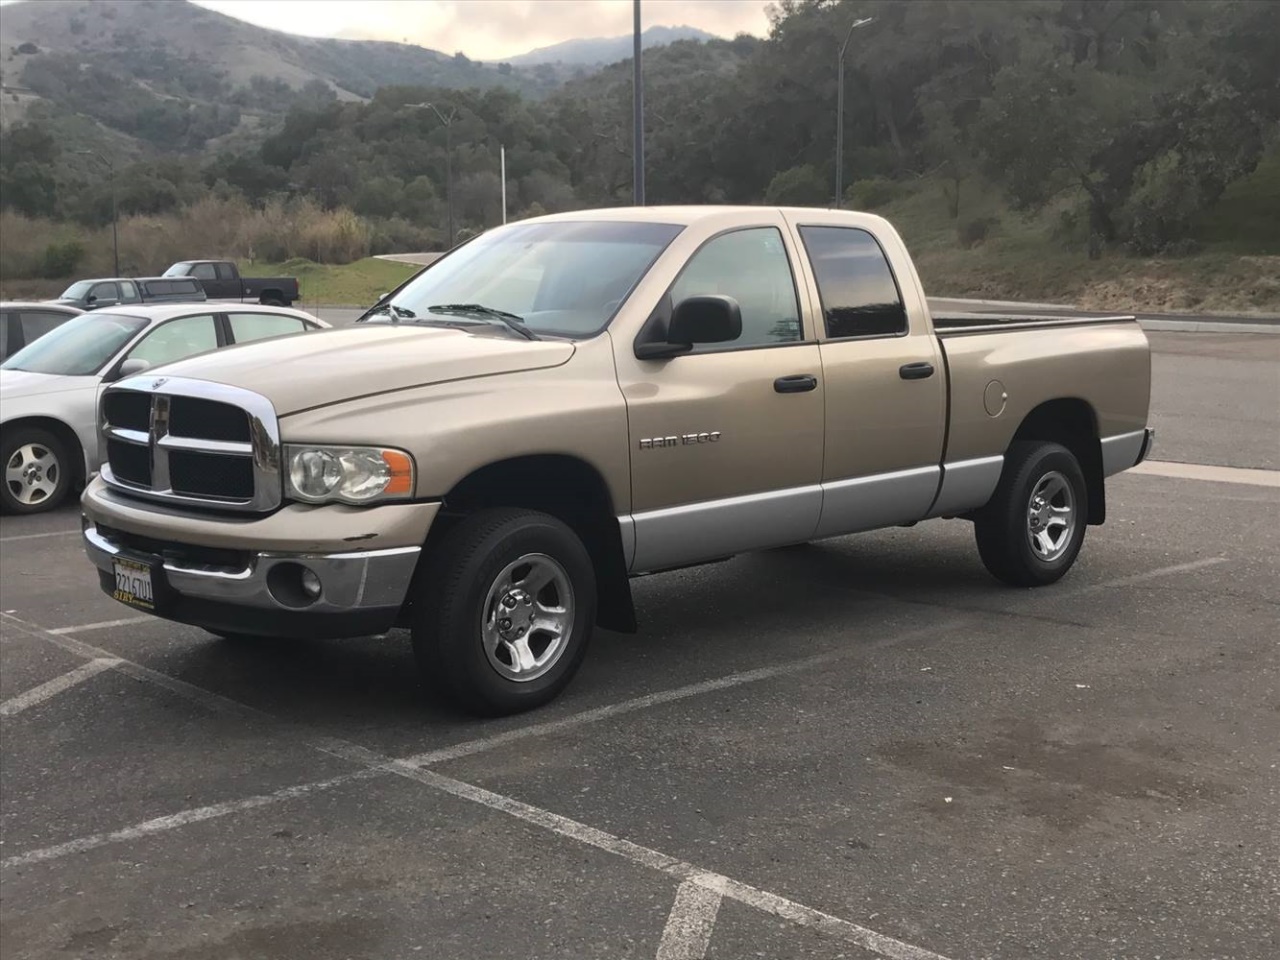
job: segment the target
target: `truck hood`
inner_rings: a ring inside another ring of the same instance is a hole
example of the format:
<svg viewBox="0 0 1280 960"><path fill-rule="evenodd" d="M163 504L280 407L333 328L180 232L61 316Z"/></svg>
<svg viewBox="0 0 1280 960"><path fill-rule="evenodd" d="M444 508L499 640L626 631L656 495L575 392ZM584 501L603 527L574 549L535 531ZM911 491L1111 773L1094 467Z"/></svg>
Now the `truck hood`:
<svg viewBox="0 0 1280 960"><path fill-rule="evenodd" d="M121 382L148 383L163 376L204 380L244 388L269 398L279 416L368 396L444 382L558 366L568 361L576 350L571 342L517 340L486 326L468 330L410 325L361 324L244 344L172 363Z"/></svg>

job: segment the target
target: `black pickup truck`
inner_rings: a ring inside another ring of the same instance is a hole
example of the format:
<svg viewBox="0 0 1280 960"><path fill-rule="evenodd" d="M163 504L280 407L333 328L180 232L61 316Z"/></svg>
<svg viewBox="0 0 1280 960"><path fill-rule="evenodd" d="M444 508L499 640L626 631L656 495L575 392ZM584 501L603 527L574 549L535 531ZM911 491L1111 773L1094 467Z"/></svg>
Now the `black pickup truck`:
<svg viewBox="0 0 1280 960"><path fill-rule="evenodd" d="M233 300L241 302L255 302L269 305L290 306L300 298L297 278L286 277L242 277L235 263L227 260L192 260L175 263L165 271L164 277L191 277L199 280L209 300Z"/></svg>

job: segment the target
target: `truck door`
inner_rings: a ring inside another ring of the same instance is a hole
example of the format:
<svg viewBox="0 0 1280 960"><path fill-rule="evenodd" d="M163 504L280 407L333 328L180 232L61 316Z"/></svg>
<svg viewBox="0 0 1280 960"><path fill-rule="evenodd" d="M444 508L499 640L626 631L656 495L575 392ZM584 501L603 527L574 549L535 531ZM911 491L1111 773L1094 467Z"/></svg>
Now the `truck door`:
<svg viewBox="0 0 1280 960"><path fill-rule="evenodd" d="M821 319L819 339L825 383L826 446L822 476L823 504L818 536L830 536L914 521L925 517L938 491L946 422L947 377L939 347L930 327L927 310L905 248L896 235L882 237L894 249L893 263L901 264L901 274L896 276L881 240L869 230L850 226L848 213L840 216L841 223L823 222L824 214L816 212L811 220L807 214L793 224L807 256L804 264Z"/></svg>
<svg viewBox="0 0 1280 960"><path fill-rule="evenodd" d="M776 224L729 230L708 240L692 255L656 309L669 311L686 297L718 293L734 298L741 307L742 333L736 341L696 346L693 352L662 360L638 360L632 342L616 342L615 353L620 384L628 407L633 513L623 520L624 544L634 547L633 571L650 571L733 555L741 551L811 539L820 511L824 386L817 343L807 332L794 273L796 251L779 217Z"/></svg>
<svg viewBox="0 0 1280 960"><path fill-rule="evenodd" d="M188 275L198 280L206 295L208 300L239 299L239 291L230 289L232 285L224 281L218 279L215 265L211 262L200 262L193 265Z"/></svg>

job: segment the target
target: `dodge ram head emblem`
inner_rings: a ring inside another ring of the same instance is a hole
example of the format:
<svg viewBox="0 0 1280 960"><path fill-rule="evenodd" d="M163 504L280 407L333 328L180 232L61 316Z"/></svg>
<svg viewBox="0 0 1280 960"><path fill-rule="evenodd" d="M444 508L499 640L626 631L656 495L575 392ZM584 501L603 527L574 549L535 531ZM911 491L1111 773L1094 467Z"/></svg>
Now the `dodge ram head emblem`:
<svg viewBox="0 0 1280 960"><path fill-rule="evenodd" d="M163 385L169 379L166 377L159 377L152 381L151 385L151 389L153 390L157 389Z"/></svg>
<svg viewBox="0 0 1280 960"><path fill-rule="evenodd" d="M639 439L639 448L643 450L686 445L692 445L718 442L721 437L721 431L712 431L671 436Z"/></svg>

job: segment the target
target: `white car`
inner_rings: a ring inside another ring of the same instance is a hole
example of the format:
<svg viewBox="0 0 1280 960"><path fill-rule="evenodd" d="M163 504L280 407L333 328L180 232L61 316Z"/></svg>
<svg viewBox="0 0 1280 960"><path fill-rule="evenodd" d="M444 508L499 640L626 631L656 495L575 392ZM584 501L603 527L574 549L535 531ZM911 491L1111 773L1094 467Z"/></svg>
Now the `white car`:
<svg viewBox="0 0 1280 960"><path fill-rule="evenodd" d="M196 303L171 303L108 308L74 317L14 354L0 366L0 462L3 466L0 507L6 513L30 514L53 509L98 469L100 463L97 418L99 396L105 385L158 365L239 343L325 328L330 325L300 310L273 306Z"/></svg>

